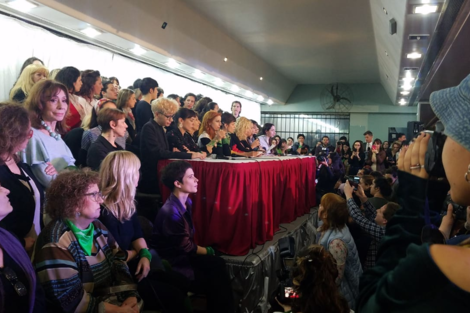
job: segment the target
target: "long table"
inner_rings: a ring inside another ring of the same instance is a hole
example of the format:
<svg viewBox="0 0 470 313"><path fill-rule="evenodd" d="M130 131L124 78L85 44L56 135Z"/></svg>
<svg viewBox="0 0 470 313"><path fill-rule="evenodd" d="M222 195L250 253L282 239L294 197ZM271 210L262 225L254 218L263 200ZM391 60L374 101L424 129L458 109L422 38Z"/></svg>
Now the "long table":
<svg viewBox="0 0 470 313"><path fill-rule="evenodd" d="M281 223L290 223L298 217L308 213L310 209L316 205L315 188L315 181L316 169L314 157L268 157L253 159L231 160L189 160L199 181L197 194L191 195L193 205L192 212L195 229L195 242L202 246L211 246L224 253L232 255L246 255L250 249L271 239ZM170 190L161 184L160 191L164 202L170 196ZM162 168L174 160L160 160L158 166L159 173Z"/></svg>

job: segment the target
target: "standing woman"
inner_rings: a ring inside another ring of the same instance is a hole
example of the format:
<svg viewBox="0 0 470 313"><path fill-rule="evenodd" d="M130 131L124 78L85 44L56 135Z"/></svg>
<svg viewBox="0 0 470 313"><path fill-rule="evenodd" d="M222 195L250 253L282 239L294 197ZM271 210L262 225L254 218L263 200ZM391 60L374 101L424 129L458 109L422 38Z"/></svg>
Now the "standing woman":
<svg viewBox="0 0 470 313"><path fill-rule="evenodd" d="M86 115L91 114L92 110L96 109L96 105L98 101L95 97L101 95L101 90L103 86L101 77L99 71L88 70L83 71L81 76L82 82L82 86L80 90L77 94L80 96L79 103L82 107Z"/></svg>
<svg viewBox="0 0 470 313"><path fill-rule="evenodd" d="M30 113L30 117L33 134L26 148L22 153L23 161L31 167L34 174L43 187L47 188L58 172L70 166L75 167L75 160L70 150L61 137L66 130L65 118L67 114L69 101L67 88L62 84L49 80L45 80L36 84L33 88L25 104L26 108Z"/></svg>
<svg viewBox="0 0 470 313"><path fill-rule="evenodd" d="M32 253L32 248L35 241L42 228L42 208L44 200L42 185L36 179L30 167L26 164L21 162L17 154L21 151L25 149L32 134L31 126L28 113L26 109L19 105L5 103L0 108L0 184L9 190L9 196L10 202L13 207L13 211L9 214L0 222L0 226L14 234L22 244L25 250Z"/></svg>
<svg viewBox="0 0 470 313"><path fill-rule="evenodd" d="M359 279L362 274L362 268L355 243L351 234L346 224L349 216L346 200L338 195L331 193L327 193L321 199L318 215L320 220L323 222L319 229L319 234L316 241L331 253L336 262L338 272L338 276L336 282L342 295L348 302L350 308L354 310L357 298L359 294Z"/></svg>
<svg viewBox="0 0 470 313"><path fill-rule="evenodd" d="M46 312L43 289L38 284L35 271L27 254L16 237L0 226L0 312ZM0 185L0 222L4 221L5 217L10 215L13 209L8 196L10 191Z"/></svg>
<svg viewBox="0 0 470 313"><path fill-rule="evenodd" d="M231 107L232 114L236 119L240 117L242 106L242 104L238 101L233 101Z"/></svg>
<svg viewBox="0 0 470 313"><path fill-rule="evenodd" d="M126 117L125 121L128 127L127 130L129 134L128 142L131 146L137 135L136 130L135 118L131 110L135 107L136 99L134 91L130 89L123 89L119 92L116 104L117 108L121 110L125 113Z"/></svg>
<svg viewBox="0 0 470 313"><path fill-rule="evenodd" d="M221 114L214 112L210 111L205 114L202 123L200 127L199 134L198 144L202 151L206 152L208 154L214 154L221 158L224 158L224 156L230 156L230 151L229 142L226 137L226 131L221 129Z"/></svg>
<svg viewBox="0 0 470 313"><path fill-rule="evenodd" d="M360 169L364 167L365 158L365 154L363 150L363 144L361 140L356 140L353 145L350 157L348 162L349 162L350 167L349 168L349 175L356 175Z"/></svg>
<svg viewBox="0 0 470 313"><path fill-rule="evenodd" d="M382 145L382 141L379 139L375 139L371 150L369 153L368 161L369 159L371 162L371 167L373 171L378 171L382 173L385 171L385 165L386 153L383 148Z"/></svg>
<svg viewBox="0 0 470 313"><path fill-rule="evenodd" d="M260 143L260 149L266 150L266 154L271 154L271 139L275 137L276 133L274 124L269 123L265 123L262 129L262 133L263 135L259 137Z"/></svg>
<svg viewBox="0 0 470 313"><path fill-rule="evenodd" d="M36 83L40 81L48 78L49 72L45 67L41 65L31 64L26 67L22 72L15 85L10 92L10 99L18 102L23 103L29 95L32 88Z"/></svg>
<svg viewBox="0 0 470 313"><path fill-rule="evenodd" d="M69 106L69 113L66 118L66 123L69 130L80 127L81 123L85 116L85 111L79 102L79 97L75 95L78 91L79 92L82 86L82 81L80 71L74 67L63 67L56 76L55 80L65 85L68 90L70 103Z"/></svg>
<svg viewBox="0 0 470 313"><path fill-rule="evenodd" d="M169 270L164 270L161 260L155 250L150 252L146 241L143 237L143 233L136 210L135 198L139 177L140 162L137 156L131 152L125 151L117 151L109 154L103 161L100 171L100 183L99 187L102 192L104 200L101 206L101 214L99 219L111 233L121 249L127 251L127 263L131 274L138 283L138 291L144 301L146 310L155 310L165 308L168 312L181 313L186 312L185 301L189 283L183 275ZM152 289L156 291L161 303L156 299Z"/></svg>

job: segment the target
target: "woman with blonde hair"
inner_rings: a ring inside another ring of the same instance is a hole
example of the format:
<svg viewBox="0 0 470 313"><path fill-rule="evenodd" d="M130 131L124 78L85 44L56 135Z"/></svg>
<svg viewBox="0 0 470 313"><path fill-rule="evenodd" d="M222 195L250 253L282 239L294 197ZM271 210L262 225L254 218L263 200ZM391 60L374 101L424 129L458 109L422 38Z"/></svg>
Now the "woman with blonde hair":
<svg viewBox="0 0 470 313"><path fill-rule="evenodd" d="M121 249L127 251L127 263L131 273L138 282L138 291L144 301L146 309L156 310L164 307L170 312L188 312L184 305L189 282L183 276L170 270L163 271L163 266L156 251L150 252L142 231L136 209L135 196L139 178L139 172L141 164L137 156L128 151L115 151L106 156L102 163L99 174L100 178L99 188L103 196L103 202L101 206L101 213L99 219L113 236ZM161 303L155 298L154 289ZM152 288L148 288L148 284L152 284Z"/></svg>
<svg viewBox="0 0 470 313"><path fill-rule="evenodd" d="M230 140L226 136L226 131L221 129L221 114L211 111L205 114L202 121L199 131L199 135L198 144L202 151L206 152L208 154L214 154L220 158L224 158L231 155L230 148Z"/></svg>
<svg viewBox="0 0 470 313"><path fill-rule="evenodd" d="M15 85L10 92L10 99L18 102L23 103L28 96L32 88L36 83L40 81L48 78L49 73L48 69L41 65L35 64L31 64L26 67L22 72Z"/></svg>
<svg viewBox="0 0 470 313"><path fill-rule="evenodd" d="M253 151L250 145L247 141L247 138L252 135L252 130L253 124L250 120L245 117L239 117L235 125L235 132L232 134L230 134L231 139L230 146L232 155L247 156L251 157L258 156L263 153L258 151Z"/></svg>

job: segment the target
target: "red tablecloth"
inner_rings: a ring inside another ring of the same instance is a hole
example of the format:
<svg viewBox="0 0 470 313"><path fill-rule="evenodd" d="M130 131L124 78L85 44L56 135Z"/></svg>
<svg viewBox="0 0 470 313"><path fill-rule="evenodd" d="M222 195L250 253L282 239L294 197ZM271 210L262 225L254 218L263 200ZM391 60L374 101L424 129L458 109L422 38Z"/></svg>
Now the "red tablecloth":
<svg viewBox="0 0 470 313"><path fill-rule="evenodd" d="M195 242L202 246L212 246L222 252L233 255L244 255L248 253L249 249L272 239L274 234L279 228L279 223L290 223L298 217L308 213L310 208L315 206L315 157L283 157L277 158L238 161L210 160L199 161L193 160L189 161L192 165L196 176L199 180L197 195L190 195L193 202L193 217L195 228ZM171 191L161 184L160 189L164 202L168 197ZM170 162L175 160L161 160L158 165L159 171Z"/></svg>

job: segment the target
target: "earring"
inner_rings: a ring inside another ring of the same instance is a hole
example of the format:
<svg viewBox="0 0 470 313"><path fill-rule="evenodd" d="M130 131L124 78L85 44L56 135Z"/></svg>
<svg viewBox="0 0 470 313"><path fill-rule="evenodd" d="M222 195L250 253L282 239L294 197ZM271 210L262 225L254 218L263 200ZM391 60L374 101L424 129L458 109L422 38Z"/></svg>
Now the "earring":
<svg viewBox="0 0 470 313"><path fill-rule="evenodd" d="M466 181L469 182L470 182L469 178L468 177L469 173L470 175L470 165L469 163L468 169L464 176Z"/></svg>

